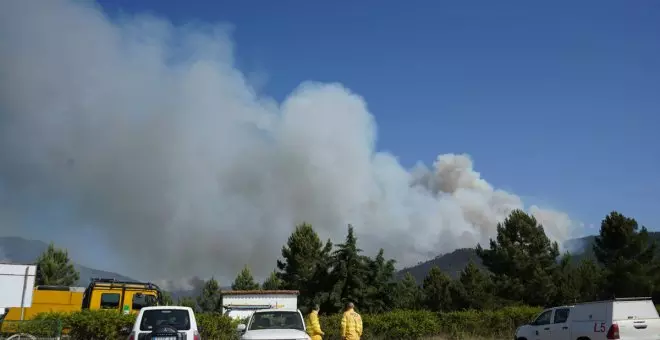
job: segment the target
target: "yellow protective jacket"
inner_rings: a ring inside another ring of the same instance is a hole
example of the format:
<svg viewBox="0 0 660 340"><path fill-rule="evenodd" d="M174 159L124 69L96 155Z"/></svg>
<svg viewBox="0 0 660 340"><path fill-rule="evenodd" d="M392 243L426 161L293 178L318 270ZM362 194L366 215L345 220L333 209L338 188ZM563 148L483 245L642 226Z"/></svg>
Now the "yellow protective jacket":
<svg viewBox="0 0 660 340"><path fill-rule="evenodd" d="M318 316L318 312L313 310L309 315L308 317L309 323L307 330L308 335L310 336L312 340L321 340L324 333L321 328Z"/></svg>
<svg viewBox="0 0 660 340"><path fill-rule="evenodd" d="M352 309L348 310L349 311L344 312L341 323L341 336L347 340L359 340L362 335L363 328L361 316L356 312Z"/></svg>

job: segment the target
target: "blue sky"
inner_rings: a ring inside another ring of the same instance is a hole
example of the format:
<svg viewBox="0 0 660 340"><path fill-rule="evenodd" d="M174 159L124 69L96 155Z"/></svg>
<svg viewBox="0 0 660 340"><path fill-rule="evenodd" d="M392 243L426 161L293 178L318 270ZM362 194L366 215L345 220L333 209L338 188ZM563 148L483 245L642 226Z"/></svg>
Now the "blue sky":
<svg viewBox="0 0 660 340"><path fill-rule="evenodd" d="M475 159L476 167L489 182L525 197L528 203L540 203L566 211L586 223L597 223L610 211L615 209L634 217L652 229L660 230L660 176L660 138L657 133L660 119L660 1L454 1L253 1L102 0L98 1L109 14L146 12L167 18L177 24L198 21L232 23L238 66L248 75L267 80L260 91L281 100L303 80L340 82L365 98L379 125L378 149L391 151L408 167L420 159L429 165L439 153L469 153Z"/></svg>

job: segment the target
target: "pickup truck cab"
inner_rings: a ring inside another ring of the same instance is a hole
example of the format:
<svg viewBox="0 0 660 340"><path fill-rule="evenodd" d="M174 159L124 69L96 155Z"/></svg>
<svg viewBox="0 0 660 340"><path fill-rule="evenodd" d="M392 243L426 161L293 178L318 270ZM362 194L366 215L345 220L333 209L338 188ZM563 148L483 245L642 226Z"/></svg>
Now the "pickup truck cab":
<svg viewBox="0 0 660 340"><path fill-rule="evenodd" d="M610 339L633 340L660 340L660 318L651 298L625 298L605 301L601 301L549 308L540 313L532 322L517 329L515 336L515 340L606 340Z"/></svg>
<svg viewBox="0 0 660 340"><path fill-rule="evenodd" d="M155 339L188 340L201 340L201 338L194 312L190 307L178 306L154 306L142 308L139 313L127 340L148 340Z"/></svg>
<svg viewBox="0 0 660 340"><path fill-rule="evenodd" d="M236 329L240 334L240 340L259 340L263 339L276 340L282 339L293 340L309 340L311 339L306 332L306 328L303 317L300 311L296 309L264 309L253 312L248 320L247 324L239 324Z"/></svg>

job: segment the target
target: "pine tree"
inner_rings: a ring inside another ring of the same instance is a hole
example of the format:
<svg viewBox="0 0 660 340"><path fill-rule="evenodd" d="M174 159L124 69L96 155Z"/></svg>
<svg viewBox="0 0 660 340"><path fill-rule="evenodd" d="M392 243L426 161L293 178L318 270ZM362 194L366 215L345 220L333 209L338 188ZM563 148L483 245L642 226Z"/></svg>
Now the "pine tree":
<svg viewBox="0 0 660 340"><path fill-rule="evenodd" d="M267 290L279 290L282 284L281 280L278 278L277 274L274 270L268 278L264 281L262 285L262 289Z"/></svg>
<svg viewBox="0 0 660 340"><path fill-rule="evenodd" d="M345 242L337 245L337 249L332 254L332 271L330 276L335 284L331 298L333 304L338 311L347 302L352 302L358 305L365 303L364 299L367 277L367 270L364 258L360 253L363 251L357 247L357 239L354 234L354 226L348 225L348 233Z"/></svg>
<svg viewBox="0 0 660 340"><path fill-rule="evenodd" d="M328 280L328 272L331 264L329 258L332 247L330 240L324 246L318 235L310 224L304 223L298 225L288 239L287 244L281 248L282 260L277 260L278 277L281 281L283 289L299 290L299 305L308 306L314 302L321 303L327 301L332 284Z"/></svg>
<svg viewBox="0 0 660 340"><path fill-rule="evenodd" d="M221 309L220 303L221 299L221 294L219 285L217 281L212 277L211 279L205 282L201 292L197 299L197 305L202 312L209 312L220 311ZM191 301L186 300L189 304Z"/></svg>
<svg viewBox="0 0 660 340"><path fill-rule="evenodd" d="M559 255L558 244L549 240L544 231L543 226L539 224L535 218L521 210L514 210L504 222L497 225L497 240L490 240L490 249L485 249L478 245L476 250L484 264L493 275L493 279L498 295L502 298L517 301L536 306L546 306L557 296L554 277L557 273L557 259Z"/></svg>
<svg viewBox="0 0 660 340"><path fill-rule="evenodd" d="M393 294L396 288L396 283L394 282L395 266L395 260L392 259L386 260L384 256L384 250L380 249L378 255L373 259L366 257L364 258L367 268L367 272L365 286L365 303L363 303L362 310L368 313L380 313L391 309L394 303L393 298Z"/></svg>
<svg viewBox="0 0 660 340"><path fill-rule="evenodd" d="M255 290L259 289L259 285L254 279L248 266L246 265L237 276L232 284L232 290Z"/></svg>
<svg viewBox="0 0 660 340"><path fill-rule="evenodd" d="M584 259L579 263L575 269L577 278L579 295L579 300L585 302L597 300L602 294L603 280L603 271L597 264L597 263L590 259Z"/></svg>
<svg viewBox="0 0 660 340"><path fill-rule="evenodd" d="M162 297L163 305L169 306L174 304L173 301L171 294L172 293L166 292L168 291L163 291L162 293Z"/></svg>
<svg viewBox="0 0 660 340"><path fill-rule="evenodd" d="M200 312L200 308L192 297L182 297L178 299L177 305L188 307L192 308L195 312ZM199 296L198 299L199 301Z"/></svg>
<svg viewBox="0 0 660 340"><path fill-rule="evenodd" d="M72 286L79 280L80 276L68 256L68 252L64 249L55 248L54 244L51 242L43 253L38 257L36 262L37 266L37 270L36 285L49 285Z"/></svg>
<svg viewBox="0 0 660 340"><path fill-rule="evenodd" d="M453 287L451 278L440 270L438 266L434 266L429 272L427 276L425 277L423 282L424 304L427 308L433 311L449 311L453 309L452 294Z"/></svg>
<svg viewBox="0 0 660 340"><path fill-rule="evenodd" d="M605 298L618 297L649 296L653 293L659 270L656 243L650 239L647 229L643 226L639 228L637 221L614 211L602 221L599 235L595 239L593 246L593 252L598 261L605 268L603 293Z"/></svg>
<svg viewBox="0 0 660 340"><path fill-rule="evenodd" d="M572 257L569 253L565 253L561 258L557 267L557 273L555 277L555 283L557 288L555 297L551 302L552 305L561 305L575 303L581 299L580 294L581 277L577 267L572 261Z"/></svg>
<svg viewBox="0 0 660 340"><path fill-rule="evenodd" d="M394 308L412 310L416 310L421 308L422 300L422 290L410 272L408 272L404 275L403 279L396 283L396 286L394 294Z"/></svg>
<svg viewBox="0 0 660 340"><path fill-rule="evenodd" d="M475 309L479 310L488 309L493 307L492 290L492 282L489 274L479 268L474 262L470 261L461 273L457 282L455 282L452 297L452 301L455 309Z"/></svg>

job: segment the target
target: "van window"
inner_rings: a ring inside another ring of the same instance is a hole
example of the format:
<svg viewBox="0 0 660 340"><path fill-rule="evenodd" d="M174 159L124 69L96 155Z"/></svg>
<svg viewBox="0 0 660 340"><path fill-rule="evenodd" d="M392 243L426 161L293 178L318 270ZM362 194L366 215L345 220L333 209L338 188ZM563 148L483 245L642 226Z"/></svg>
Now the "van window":
<svg viewBox="0 0 660 340"><path fill-rule="evenodd" d="M180 331L185 330L190 330L191 326L191 318L187 309L152 309L150 310L145 310L142 316L142 320L140 326L140 331L152 331L161 326L171 326Z"/></svg>
<svg viewBox="0 0 660 340"><path fill-rule="evenodd" d="M547 310L540 314L532 324L535 325L545 325L550 324L551 319L553 310Z"/></svg>
<svg viewBox="0 0 660 340"><path fill-rule="evenodd" d="M133 295L132 302L132 309L135 310L139 310L145 307L157 305L156 300L156 298L152 295L143 294L139 293L137 293Z"/></svg>
<svg viewBox="0 0 660 340"><path fill-rule="evenodd" d="M100 307L104 309L115 309L119 307L120 301L120 296L122 296L118 293L102 293L101 298Z"/></svg>
<svg viewBox="0 0 660 340"><path fill-rule="evenodd" d="M640 319L654 319L658 318L658 313L652 301L650 300L634 300L630 301L615 301L613 304L613 320Z"/></svg>
<svg viewBox="0 0 660 340"><path fill-rule="evenodd" d="M567 320L570 313L570 309L568 308L560 308L562 309L557 309L555 310L554 323L556 324L561 323L565 323Z"/></svg>

